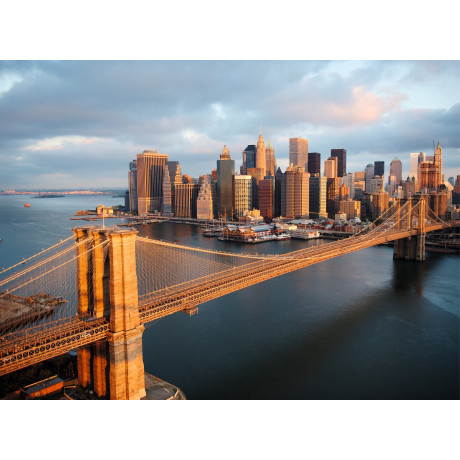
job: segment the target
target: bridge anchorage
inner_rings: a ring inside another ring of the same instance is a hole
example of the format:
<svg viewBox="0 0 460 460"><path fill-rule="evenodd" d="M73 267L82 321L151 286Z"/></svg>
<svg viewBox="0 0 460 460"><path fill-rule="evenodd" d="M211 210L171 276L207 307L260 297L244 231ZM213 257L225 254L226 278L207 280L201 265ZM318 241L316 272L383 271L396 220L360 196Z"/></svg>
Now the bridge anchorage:
<svg viewBox="0 0 460 460"><path fill-rule="evenodd" d="M239 254L188 246L136 236L138 231L89 227L75 227L73 236L19 263L0 272L0 329L0 376L77 349L78 380L81 387L92 388L98 396L114 399L139 399L145 396L144 368L142 352L143 325L180 311L193 313L200 304L238 290L323 261L382 243L394 242L394 258L421 261L425 258L425 233L460 225L460 221L444 222L430 210L423 196L420 200L408 200L403 204L398 201L370 226L343 240L277 255Z"/></svg>

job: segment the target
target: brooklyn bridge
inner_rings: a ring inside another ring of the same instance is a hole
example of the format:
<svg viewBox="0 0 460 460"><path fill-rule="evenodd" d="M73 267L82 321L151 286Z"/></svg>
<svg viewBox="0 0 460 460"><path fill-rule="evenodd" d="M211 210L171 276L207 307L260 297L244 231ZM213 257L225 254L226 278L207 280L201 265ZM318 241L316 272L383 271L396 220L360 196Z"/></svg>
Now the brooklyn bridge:
<svg viewBox="0 0 460 460"><path fill-rule="evenodd" d="M93 388L96 395L113 399L141 399L145 394L142 336L145 325L180 311L193 314L200 304L241 289L326 260L376 245L393 242L395 259L423 261L425 257L425 235L429 232L460 226L460 221L443 222L427 205L423 198L418 201L407 200L403 205L399 200L371 225L343 240L282 254L266 255L233 253L193 247L137 236L137 231L116 228L74 227L72 236L0 272L0 375L4 375L77 349L78 381L81 386Z"/></svg>

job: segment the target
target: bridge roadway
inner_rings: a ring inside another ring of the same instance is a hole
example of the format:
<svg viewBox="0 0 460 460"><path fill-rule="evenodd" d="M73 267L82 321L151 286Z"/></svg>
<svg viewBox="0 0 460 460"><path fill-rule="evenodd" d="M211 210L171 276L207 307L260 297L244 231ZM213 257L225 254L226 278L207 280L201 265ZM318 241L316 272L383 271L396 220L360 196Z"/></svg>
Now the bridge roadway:
<svg viewBox="0 0 460 460"><path fill-rule="evenodd" d="M181 311L191 309L200 304L275 277L342 255L383 243L417 235L417 229L384 229L327 244L294 251L274 257L263 259L164 289L139 299L140 323L147 323ZM0 376L65 353L76 348L105 339L109 330L109 322L103 318L74 317L58 321L51 326L44 325L15 333L0 339ZM436 223L426 225L426 233L447 227L445 225ZM448 226L460 226L459 220Z"/></svg>

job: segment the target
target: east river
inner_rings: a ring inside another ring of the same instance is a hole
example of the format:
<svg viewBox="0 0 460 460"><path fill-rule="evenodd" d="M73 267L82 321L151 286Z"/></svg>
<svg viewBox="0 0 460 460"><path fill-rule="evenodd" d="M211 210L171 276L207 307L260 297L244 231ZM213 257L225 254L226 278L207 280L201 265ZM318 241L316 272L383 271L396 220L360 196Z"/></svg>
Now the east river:
<svg viewBox="0 0 460 460"><path fill-rule="evenodd" d="M181 388L189 399L459 399L460 260L456 255L429 253L424 263L393 261L391 247L372 247L299 270L200 305L198 313L191 317L184 313L177 313L147 326L143 338L144 365L147 371ZM30 196L0 196L0 267L7 267L71 235L71 229L81 222L68 220L77 210L94 208L100 203L108 206L122 204L122 198L88 195L36 200ZM319 240L309 241L296 240L245 245L202 237L198 226L163 223L138 226L139 234L185 244L239 252L278 253L299 249L314 244L328 244ZM109 219L105 225L119 223L120 219ZM32 207L23 208L26 201ZM92 224L82 220L81 225Z"/></svg>

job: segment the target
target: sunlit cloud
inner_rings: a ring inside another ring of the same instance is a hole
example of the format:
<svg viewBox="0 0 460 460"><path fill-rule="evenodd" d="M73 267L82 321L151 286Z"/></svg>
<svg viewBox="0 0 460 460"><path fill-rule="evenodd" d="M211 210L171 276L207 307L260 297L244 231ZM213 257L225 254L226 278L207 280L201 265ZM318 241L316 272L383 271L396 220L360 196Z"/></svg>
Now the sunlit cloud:
<svg viewBox="0 0 460 460"><path fill-rule="evenodd" d="M102 138L92 137L87 137L72 135L68 136L63 136L43 139L37 141L22 148L21 150L34 151L41 151L64 150L66 146L87 146L95 143L106 142L107 140Z"/></svg>

